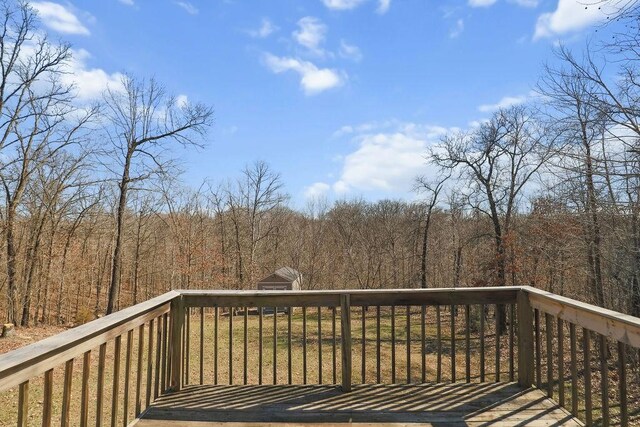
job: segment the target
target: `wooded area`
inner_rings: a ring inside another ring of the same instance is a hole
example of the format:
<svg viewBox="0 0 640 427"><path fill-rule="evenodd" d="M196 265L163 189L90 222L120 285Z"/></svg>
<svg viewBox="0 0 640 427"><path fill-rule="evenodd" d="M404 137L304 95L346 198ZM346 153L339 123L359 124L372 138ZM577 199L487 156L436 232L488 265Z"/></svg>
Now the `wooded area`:
<svg viewBox="0 0 640 427"><path fill-rule="evenodd" d="M441 178L422 177L415 180L419 201L312 200L301 210L293 209L279 174L263 161L251 163L226 182L206 182L194 189L179 181L175 147L203 145L214 111L207 105L186 103L166 93L160 82L127 75L119 88L110 88L96 106L81 105L62 78L72 54L69 46L46 40L33 10L26 3L3 2L0 30L0 114L0 179L2 183L1 236L3 241L0 316L23 326L39 323L80 323L173 289L248 289L269 272L286 265L304 273L303 289L392 288L528 285L640 316L640 76L635 9L624 9L616 16L628 24L612 45L598 43L579 49L557 48L558 64L546 67L528 104L498 111L488 120L467 130L449 134L426 155L425 169L439 167Z"/></svg>

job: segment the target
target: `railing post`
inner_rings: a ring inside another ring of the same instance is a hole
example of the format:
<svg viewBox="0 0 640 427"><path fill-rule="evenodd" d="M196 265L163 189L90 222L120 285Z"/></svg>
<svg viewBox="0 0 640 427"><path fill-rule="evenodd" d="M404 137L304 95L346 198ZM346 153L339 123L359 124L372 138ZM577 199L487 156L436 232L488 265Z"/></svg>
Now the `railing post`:
<svg viewBox="0 0 640 427"><path fill-rule="evenodd" d="M171 371L169 389L171 391L180 391L182 384L182 374L181 370L182 364L182 332L184 320L184 299L182 294L171 301L170 312L172 333L171 334L170 354L171 362Z"/></svg>
<svg viewBox="0 0 640 427"><path fill-rule="evenodd" d="M341 344L342 366L342 390L345 392L351 392L352 368L352 358L351 327L350 304L350 294L340 294L341 314Z"/></svg>
<svg viewBox="0 0 640 427"><path fill-rule="evenodd" d="M519 289L517 297L518 331L518 382L520 386L530 388L534 382L534 371L533 326L532 309L527 292Z"/></svg>

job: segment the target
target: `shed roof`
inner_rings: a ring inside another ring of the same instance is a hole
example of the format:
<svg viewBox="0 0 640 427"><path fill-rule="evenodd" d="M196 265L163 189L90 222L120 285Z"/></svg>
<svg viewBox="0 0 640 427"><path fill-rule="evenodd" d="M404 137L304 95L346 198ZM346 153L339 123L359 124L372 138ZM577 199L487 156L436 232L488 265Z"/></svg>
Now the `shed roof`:
<svg viewBox="0 0 640 427"><path fill-rule="evenodd" d="M290 267L283 267L272 273L280 277L289 281L293 282L301 277L301 273L298 271Z"/></svg>

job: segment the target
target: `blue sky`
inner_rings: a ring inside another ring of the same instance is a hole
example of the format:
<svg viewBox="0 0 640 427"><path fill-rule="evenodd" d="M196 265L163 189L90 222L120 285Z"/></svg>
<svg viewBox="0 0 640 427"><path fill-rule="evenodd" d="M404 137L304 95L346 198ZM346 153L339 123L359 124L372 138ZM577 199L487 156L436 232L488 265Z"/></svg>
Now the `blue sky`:
<svg viewBox="0 0 640 427"><path fill-rule="evenodd" d="M490 115L495 108L526 102L545 61L553 61L552 46L560 40L580 50L605 18L603 13L579 0L266 0L185 0L78 0L71 2L33 2L51 36L71 42L76 56L72 65L80 99L87 102L98 96L107 85L116 83L122 71L142 77L155 76L171 93L214 106L216 119L204 150L188 152L176 150L184 165L186 182L196 187L205 177L217 181L236 176L245 164L263 159L281 174L295 205L302 206L307 198L323 194L331 198L363 196L368 199L413 197L410 191L414 176L427 170L422 154L449 129L468 127Z"/></svg>

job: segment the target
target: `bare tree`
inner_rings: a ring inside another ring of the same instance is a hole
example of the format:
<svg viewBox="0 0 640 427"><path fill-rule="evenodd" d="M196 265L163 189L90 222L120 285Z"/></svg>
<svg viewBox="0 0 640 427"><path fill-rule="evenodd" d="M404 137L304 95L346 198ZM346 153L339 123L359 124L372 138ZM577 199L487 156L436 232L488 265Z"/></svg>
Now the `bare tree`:
<svg viewBox="0 0 640 427"><path fill-rule="evenodd" d="M607 116L602 110L602 105L593 101L599 85L592 79L583 78L576 69L574 59L566 49L562 48L558 52L558 56L568 67L555 69L547 66L538 86L539 92L543 95L554 121L557 132L566 143L567 149L560 152L559 168L583 181L584 191L584 209L587 215L585 230L589 282L591 294L595 296L595 302L601 306L605 305L602 266L602 240L599 198L596 183L598 172L596 155L594 153L606 128Z"/></svg>
<svg viewBox="0 0 640 427"><path fill-rule="evenodd" d="M473 208L487 216L492 223L495 258L495 283L499 286L506 286L507 262L506 258L508 237L512 231L512 222L521 196L527 185L553 153L551 140L542 123L534 119L531 111L524 107L519 106L496 112L490 120L469 133L457 133L445 137L440 145L432 149L430 154L432 161L446 171L455 172L460 180L468 185L469 190L466 194L467 201ZM501 329L505 327L505 316L501 315Z"/></svg>
<svg viewBox="0 0 640 427"><path fill-rule="evenodd" d="M427 288L427 259L429 232L431 225L433 210L438 202L438 198L446 181L451 176L447 174L439 179L434 181L430 180L424 176L421 176L416 179L416 183L414 189L417 193L427 195L424 204L424 211L425 223L422 232L421 270L420 272L421 282L421 288Z"/></svg>
<svg viewBox="0 0 640 427"><path fill-rule="evenodd" d="M164 88L155 80L139 80L127 75L122 80L122 87L107 89L104 98L107 133L114 149L113 154L118 156L116 165L119 169L118 198L116 209L116 221L115 242L112 255L112 264L106 313L113 313L118 296L121 273L125 215L129 187L134 183L139 183L165 172L170 168L171 162L167 152L171 143L186 146L199 146L198 138L204 135L213 118L213 110L203 104L179 103L175 97L168 96Z"/></svg>
<svg viewBox="0 0 640 427"><path fill-rule="evenodd" d="M18 322L18 302L17 262L18 248L15 236L18 211L28 185L36 170L65 148L82 140L82 129L94 112L88 112L72 122L72 88L60 82L60 77L70 56L69 45L51 43L39 33L36 12L25 2L1 2L0 7L0 97L0 150L3 156L0 166L0 176L5 204L5 239L7 259L7 281L8 321Z"/></svg>

